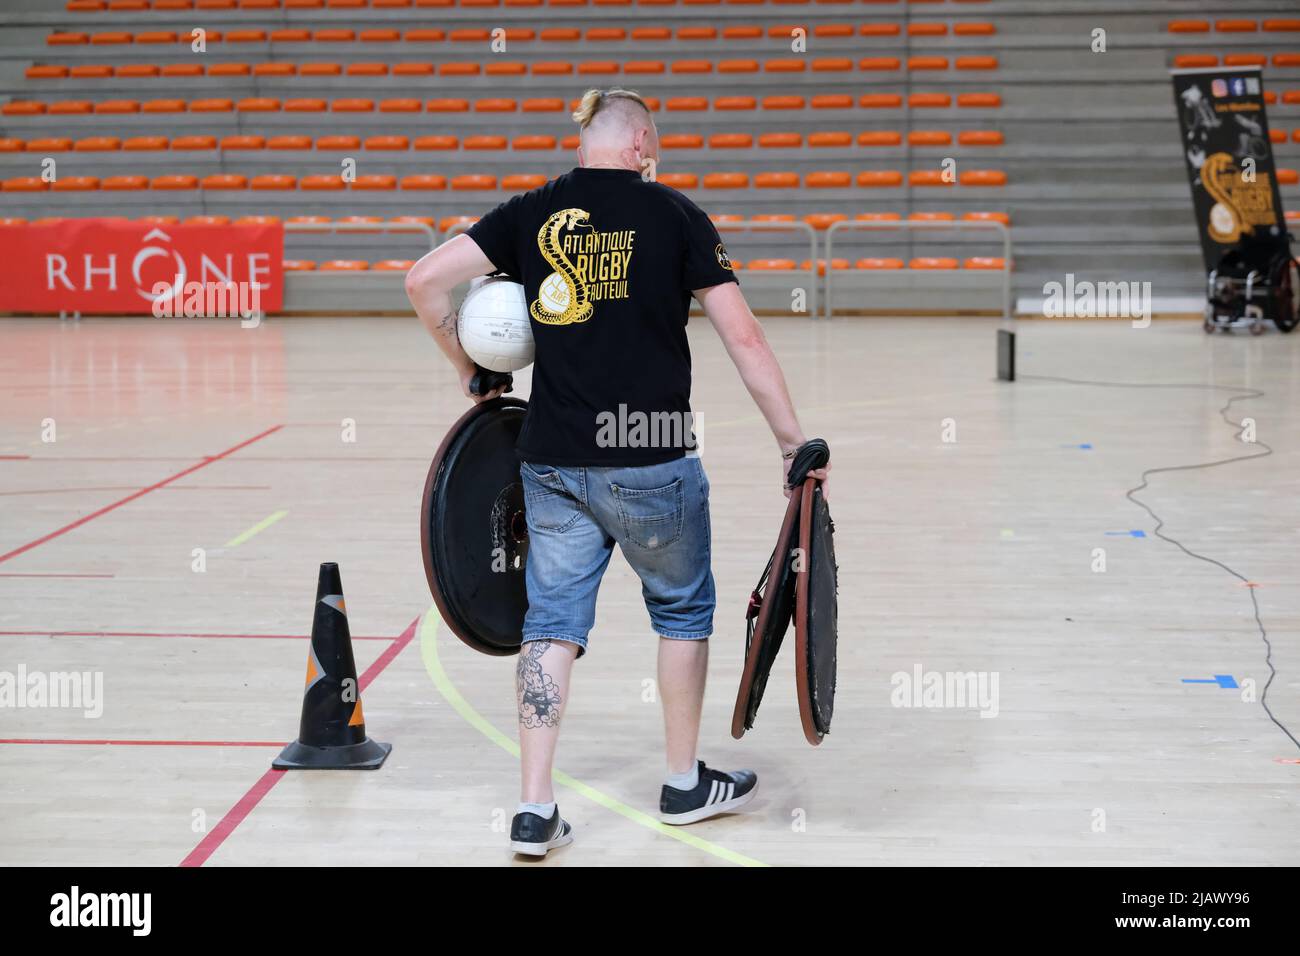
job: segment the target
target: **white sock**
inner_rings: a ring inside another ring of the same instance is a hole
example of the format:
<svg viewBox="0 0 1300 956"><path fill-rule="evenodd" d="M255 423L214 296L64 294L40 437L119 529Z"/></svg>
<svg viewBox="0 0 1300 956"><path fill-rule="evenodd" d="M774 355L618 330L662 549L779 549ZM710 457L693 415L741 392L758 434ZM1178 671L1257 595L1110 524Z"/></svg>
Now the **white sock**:
<svg viewBox="0 0 1300 956"><path fill-rule="evenodd" d="M670 773L666 779L666 784L675 789L686 791L693 790L699 783L699 768L697 763L688 772L678 773Z"/></svg>
<svg viewBox="0 0 1300 956"><path fill-rule="evenodd" d="M545 819L550 819L555 813L557 806L556 802L552 802L543 804L539 803L519 803L517 809L517 813L533 813Z"/></svg>

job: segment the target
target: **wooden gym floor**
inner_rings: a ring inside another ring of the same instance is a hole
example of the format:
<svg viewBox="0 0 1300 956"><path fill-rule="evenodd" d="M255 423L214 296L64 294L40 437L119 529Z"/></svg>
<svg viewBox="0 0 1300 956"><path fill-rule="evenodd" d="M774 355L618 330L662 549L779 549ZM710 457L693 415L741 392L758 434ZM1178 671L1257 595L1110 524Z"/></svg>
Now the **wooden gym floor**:
<svg viewBox="0 0 1300 956"><path fill-rule="evenodd" d="M1300 351L1300 336L1205 336L1196 322L1034 322L1021 324L1021 372L1115 381L1245 385L1268 394L1233 405L1276 454L1207 470L1157 474L1143 496L1184 544L1241 570L1255 588L1153 536L1154 521L1123 496L1144 470L1254 453L1217 414L1230 391L1086 387L1034 380L996 382L991 319L766 320L809 434L830 441L840 577L840 680L832 735L817 749L800 735L789 646L778 663L754 731L737 743L728 731L744 641L743 607L777 531L782 506L774 446L707 323L692 322L697 410L704 418L719 596L701 755L721 767L752 766L762 781L752 812L666 833L651 822L663 769L653 684L655 646L631 571L616 557L606 578L590 654L579 664L559 756L559 802L577 840L542 864L1280 864L1300 858L1300 750L1267 717L1257 699L1269 674L1250 599L1257 596L1277 671L1267 702L1292 733L1300 732ZM0 864L511 864L504 831L517 798L512 661L475 655L436 625L418 554L418 501L431 452L465 404L431 342L412 319L294 320L245 331L229 321L3 321L0 334L0 671L103 673L104 709L98 720L71 709L0 708ZM376 773L270 773L270 759L294 735L319 562L340 563L371 736L395 747ZM915 671L996 674L998 711L891 705L892 675ZM343 419L355 419L355 442L343 441Z"/></svg>

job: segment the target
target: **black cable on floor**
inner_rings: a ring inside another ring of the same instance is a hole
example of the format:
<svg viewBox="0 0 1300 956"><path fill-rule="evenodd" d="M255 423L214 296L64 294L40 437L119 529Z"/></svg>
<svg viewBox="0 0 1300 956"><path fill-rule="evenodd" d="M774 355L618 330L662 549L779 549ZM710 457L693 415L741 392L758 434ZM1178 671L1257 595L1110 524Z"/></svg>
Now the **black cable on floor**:
<svg viewBox="0 0 1300 956"><path fill-rule="evenodd" d="M1149 477L1161 473L1198 470L1273 455L1273 448L1264 442L1255 441L1264 451L1202 463L1154 468L1143 471L1140 484L1126 492L1126 497L1147 512L1156 523L1154 535L1177 547L1190 557L1215 565L1249 586L1251 580L1225 563L1209 556L1193 551L1177 539L1163 533L1164 520L1145 502L1136 497L1136 493L1149 488ZM1128 388L1217 390L1237 392L1219 410L1221 416L1228 425L1238 430L1235 437L1240 438L1245 429L1228 418L1228 411L1235 402L1263 397L1266 392L1242 387L1202 384L1129 383L1073 379L1063 377L1036 375L1019 375L1019 379L1103 387ZM1261 694L1260 702L1269 719L1300 749L1300 741L1273 713L1267 703L1267 692L1277 674L1272 662L1272 648L1265 625L1262 620L1255 587L1248 587L1257 627L1266 648L1265 662L1271 674Z"/></svg>

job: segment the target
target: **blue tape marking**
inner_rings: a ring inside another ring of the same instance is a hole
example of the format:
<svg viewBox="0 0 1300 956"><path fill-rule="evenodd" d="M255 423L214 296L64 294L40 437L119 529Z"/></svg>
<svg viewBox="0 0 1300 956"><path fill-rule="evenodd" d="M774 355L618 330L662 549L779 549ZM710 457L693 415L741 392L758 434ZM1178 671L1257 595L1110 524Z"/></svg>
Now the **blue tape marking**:
<svg viewBox="0 0 1300 956"><path fill-rule="evenodd" d="M1103 532L1107 536L1129 536L1135 538L1145 538L1146 536L1145 531L1138 529L1126 531L1113 531Z"/></svg>
<svg viewBox="0 0 1300 956"><path fill-rule="evenodd" d="M1059 446L1063 448L1071 448L1085 450L1092 450L1094 446L1090 443L1080 443L1078 444L1066 444Z"/></svg>
<svg viewBox="0 0 1300 956"><path fill-rule="evenodd" d="M1221 688L1226 689L1234 689L1240 687L1232 675L1214 675L1214 677L1209 679L1182 679L1182 683L1207 684L1215 684Z"/></svg>

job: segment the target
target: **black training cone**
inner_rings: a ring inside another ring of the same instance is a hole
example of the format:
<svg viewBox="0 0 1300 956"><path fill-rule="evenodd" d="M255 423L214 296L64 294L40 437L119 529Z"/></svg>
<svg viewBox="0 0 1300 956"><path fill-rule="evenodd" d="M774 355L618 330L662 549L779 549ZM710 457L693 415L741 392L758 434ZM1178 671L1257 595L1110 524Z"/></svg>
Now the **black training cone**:
<svg viewBox="0 0 1300 956"><path fill-rule="evenodd" d="M377 743L366 736L362 707L338 565L330 562L321 564L308 658L299 737L285 748L273 762L273 769L378 769L391 751L391 744Z"/></svg>

